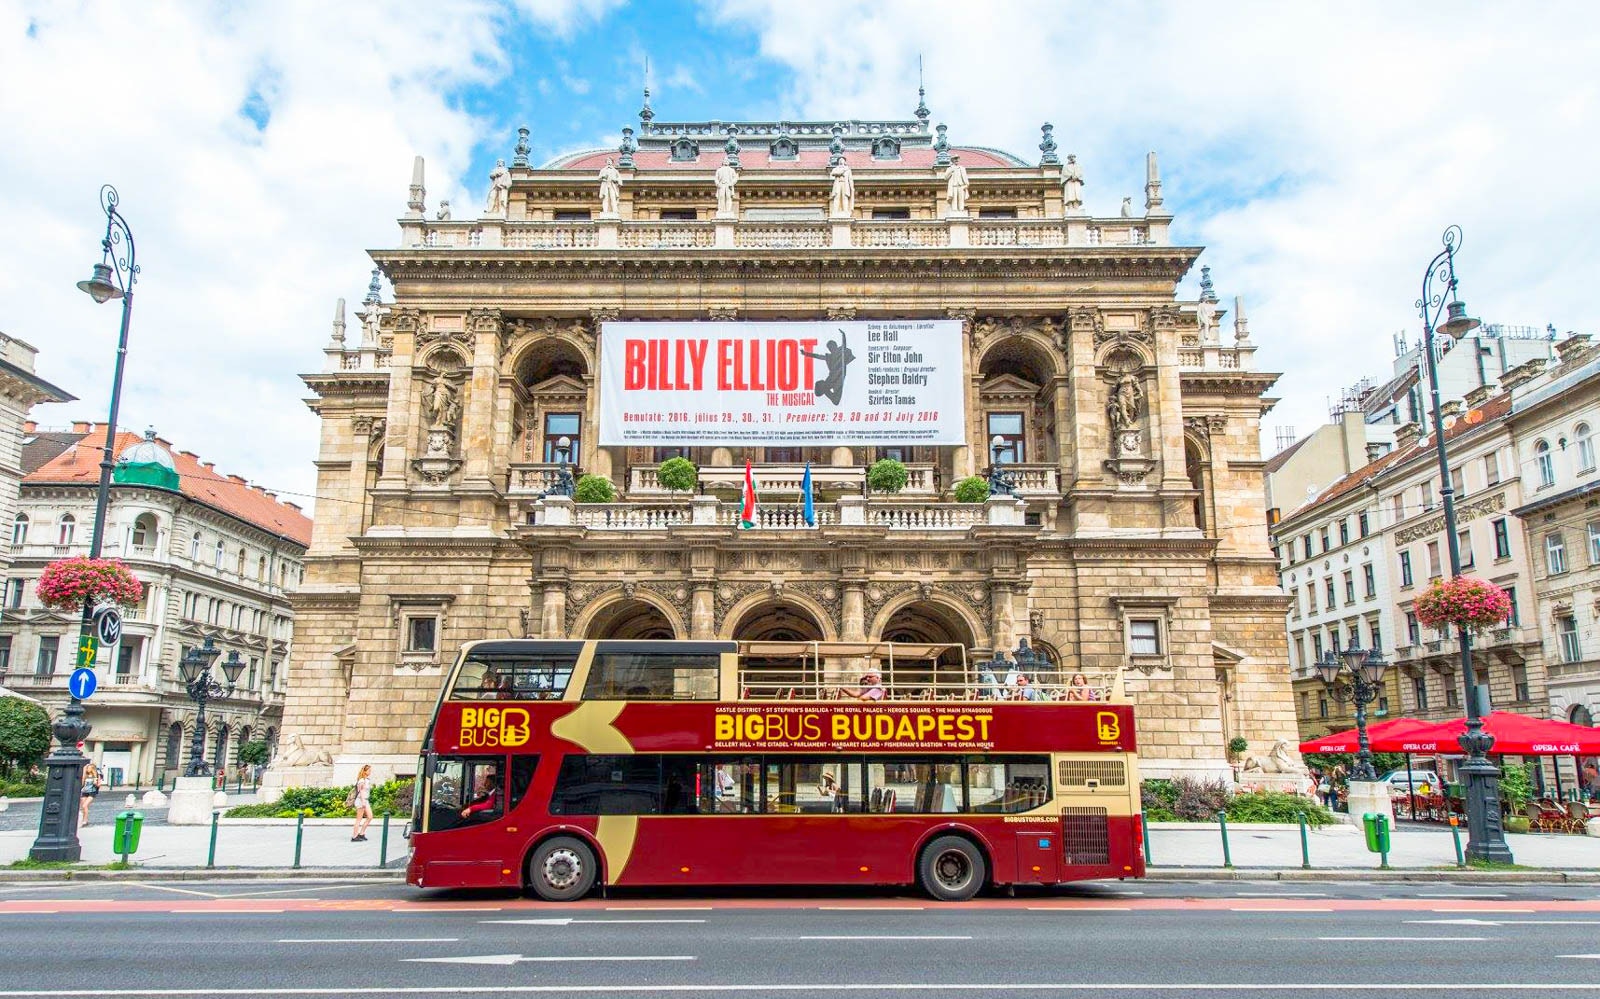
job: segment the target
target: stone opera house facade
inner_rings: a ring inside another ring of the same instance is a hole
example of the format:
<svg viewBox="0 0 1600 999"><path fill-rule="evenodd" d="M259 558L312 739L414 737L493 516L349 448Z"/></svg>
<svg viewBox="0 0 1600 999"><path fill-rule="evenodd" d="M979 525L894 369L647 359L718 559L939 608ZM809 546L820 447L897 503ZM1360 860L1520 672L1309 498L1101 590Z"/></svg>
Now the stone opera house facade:
<svg viewBox="0 0 1600 999"><path fill-rule="evenodd" d="M341 301L321 372L305 376L321 426L316 517L304 584L295 596L295 659L285 708L283 783L347 782L367 762L382 776L411 773L444 671L462 642L489 637L957 642L978 658L1030 642L1054 672L1121 670L1135 705L1145 775L1228 776L1227 742L1243 735L1258 753L1296 732L1286 662L1285 607L1266 531L1258 428L1275 375L1253 370L1254 345L1238 299L1224 311L1206 279L1198 301L1176 297L1202 248L1173 245L1154 155L1147 163L1144 205L1096 215L1083 207L1084 173L1045 130L1035 163L990 148L953 146L923 107L903 121L679 123L657 121L647 105L619 147L533 165L524 129L509 164L495 167L486 211L465 219L429 206L419 157L397 248L372 252L394 298L386 302L377 276L347 330ZM709 353L685 375L683 352L632 355L633 371L679 383L703 371L707 406L727 406L735 356L752 407L797 400L827 411L827 339L847 332L854 366L909 352L930 381L916 397L941 411L926 433L883 434L863 422L770 436L657 420L643 436L611 422L634 394L612 383L631 358L604 341L667 322ZM742 340L782 328L811 329L808 385L789 347L740 353ZM998 464L1007 492L958 503L955 485ZM562 487L569 473L609 480L613 502L574 502ZM868 488L866 469L884 457L904 464L905 485L894 493ZM678 455L699 469L694 491L669 490L657 470ZM753 528L739 527L746 462L759 486ZM814 508L808 524L801 493L809 464ZM875 341L889 326L900 330L894 354ZM922 351L918 329L939 342Z"/></svg>

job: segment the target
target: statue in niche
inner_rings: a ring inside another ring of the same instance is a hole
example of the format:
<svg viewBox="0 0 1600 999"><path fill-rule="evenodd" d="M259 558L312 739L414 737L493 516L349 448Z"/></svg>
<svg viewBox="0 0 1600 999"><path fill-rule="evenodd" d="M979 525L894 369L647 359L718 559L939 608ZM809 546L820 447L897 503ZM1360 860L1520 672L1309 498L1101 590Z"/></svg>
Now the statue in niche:
<svg viewBox="0 0 1600 999"><path fill-rule="evenodd" d="M1131 430L1137 430L1142 412L1144 393L1138 382L1136 375L1132 372L1125 372L1119 375L1111 392L1107 407L1108 419L1114 433L1120 433Z"/></svg>
<svg viewBox="0 0 1600 999"><path fill-rule="evenodd" d="M492 170L489 178L491 185L485 211L486 216L497 217L504 217L508 210L510 186L511 182L510 173L503 160L497 160L496 167Z"/></svg>
<svg viewBox="0 0 1600 999"><path fill-rule="evenodd" d="M735 218L735 189L738 179L738 170L728 162L724 162L714 173L717 205L716 214L718 218Z"/></svg>
<svg viewBox="0 0 1600 999"><path fill-rule="evenodd" d="M452 438L462 412L460 387L455 384L456 378L449 372L441 370L436 372L424 391L422 400L423 412L428 421L430 437L441 432L448 438ZM430 439L430 450L436 449Z"/></svg>
<svg viewBox="0 0 1600 999"><path fill-rule="evenodd" d="M1063 168L1063 179L1065 207L1068 211L1081 210L1082 206L1083 172L1076 160L1075 154L1069 154Z"/></svg>
<svg viewBox="0 0 1600 999"><path fill-rule="evenodd" d="M600 216L617 216L619 211L621 175L608 156L598 176L599 186Z"/></svg>
<svg viewBox="0 0 1600 999"><path fill-rule="evenodd" d="M947 193L948 214L952 216L963 216L967 214L967 202L970 185L966 168L960 165L960 157L952 155L950 164L945 173Z"/></svg>
<svg viewBox="0 0 1600 999"><path fill-rule="evenodd" d="M853 216L855 192L851 168L842 162L831 168L832 183L829 213L831 217L846 218Z"/></svg>

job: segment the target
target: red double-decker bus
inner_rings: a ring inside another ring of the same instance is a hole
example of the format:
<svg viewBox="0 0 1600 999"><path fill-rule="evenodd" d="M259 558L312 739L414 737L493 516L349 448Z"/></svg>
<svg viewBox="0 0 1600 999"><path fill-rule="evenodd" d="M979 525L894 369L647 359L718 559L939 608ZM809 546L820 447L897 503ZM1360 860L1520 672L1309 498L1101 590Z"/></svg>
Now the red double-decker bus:
<svg viewBox="0 0 1600 999"><path fill-rule="evenodd" d="M1133 718L1115 675L1026 675L1008 661L970 664L959 647L897 644L495 640L467 645L446 679L419 765L407 881L421 887L523 887L550 901L579 899L597 886L918 884L938 900L963 900L989 885L1042 884L1144 875Z"/></svg>

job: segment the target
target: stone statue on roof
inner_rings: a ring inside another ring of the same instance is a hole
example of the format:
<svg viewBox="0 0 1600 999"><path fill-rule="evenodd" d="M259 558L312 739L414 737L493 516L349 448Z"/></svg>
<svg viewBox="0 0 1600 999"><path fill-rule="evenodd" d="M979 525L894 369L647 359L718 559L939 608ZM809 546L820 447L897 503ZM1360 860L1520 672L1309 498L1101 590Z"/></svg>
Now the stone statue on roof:
<svg viewBox="0 0 1600 999"><path fill-rule="evenodd" d="M1078 214L1082 212L1083 173L1081 167L1077 162L1075 154L1068 154L1062 171L1065 207L1068 214Z"/></svg>
<svg viewBox="0 0 1600 999"><path fill-rule="evenodd" d="M736 218L735 201L735 190L738 179L738 171L731 163L725 162L714 172L714 180L716 187L717 208L716 213L717 218Z"/></svg>
<svg viewBox="0 0 1600 999"><path fill-rule="evenodd" d="M836 218L849 218L853 216L855 192L851 168L842 162L834 166L830 172L832 183L829 206L829 216Z"/></svg>
<svg viewBox="0 0 1600 999"><path fill-rule="evenodd" d="M948 215L959 217L967 215L967 202L970 185L966 168L962 166L958 155L952 155L951 164L945 171Z"/></svg>
<svg viewBox="0 0 1600 999"><path fill-rule="evenodd" d="M1132 201L1131 197L1123 197L1120 208L1120 217L1124 218L1128 218L1132 217Z"/></svg>
<svg viewBox="0 0 1600 999"><path fill-rule="evenodd" d="M491 185L485 211L485 216L496 217L505 217L508 211L510 183L511 183L510 173L503 160L497 160L496 167L491 171L490 178Z"/></svg>
<svg viewBox="0 0 1600 999"><path fill-rule="evenodd" d="M451 221L451 211L449 199L444 199L440 201L436 216L436 221Z"/></svg>
<svg viewBox="0 0 1600 999"><path fill-rule="evenodd" d="M621 175L608 156L598 176L599 185L600 217L616 217L619 211Z"/></svg>

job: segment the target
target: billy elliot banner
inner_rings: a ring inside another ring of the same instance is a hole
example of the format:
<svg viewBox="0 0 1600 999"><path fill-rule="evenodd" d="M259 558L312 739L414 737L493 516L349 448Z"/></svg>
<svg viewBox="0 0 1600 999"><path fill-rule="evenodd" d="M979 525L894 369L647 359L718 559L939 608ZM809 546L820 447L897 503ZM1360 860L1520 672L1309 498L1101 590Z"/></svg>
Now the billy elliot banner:
<svg viewBox="0 0 1600 999"><path fill-rule="evenodd" d="M961 323L956 320L868 320L841 322L603 322L601 346L600 445L957 445L965 443Z"/></svg>

